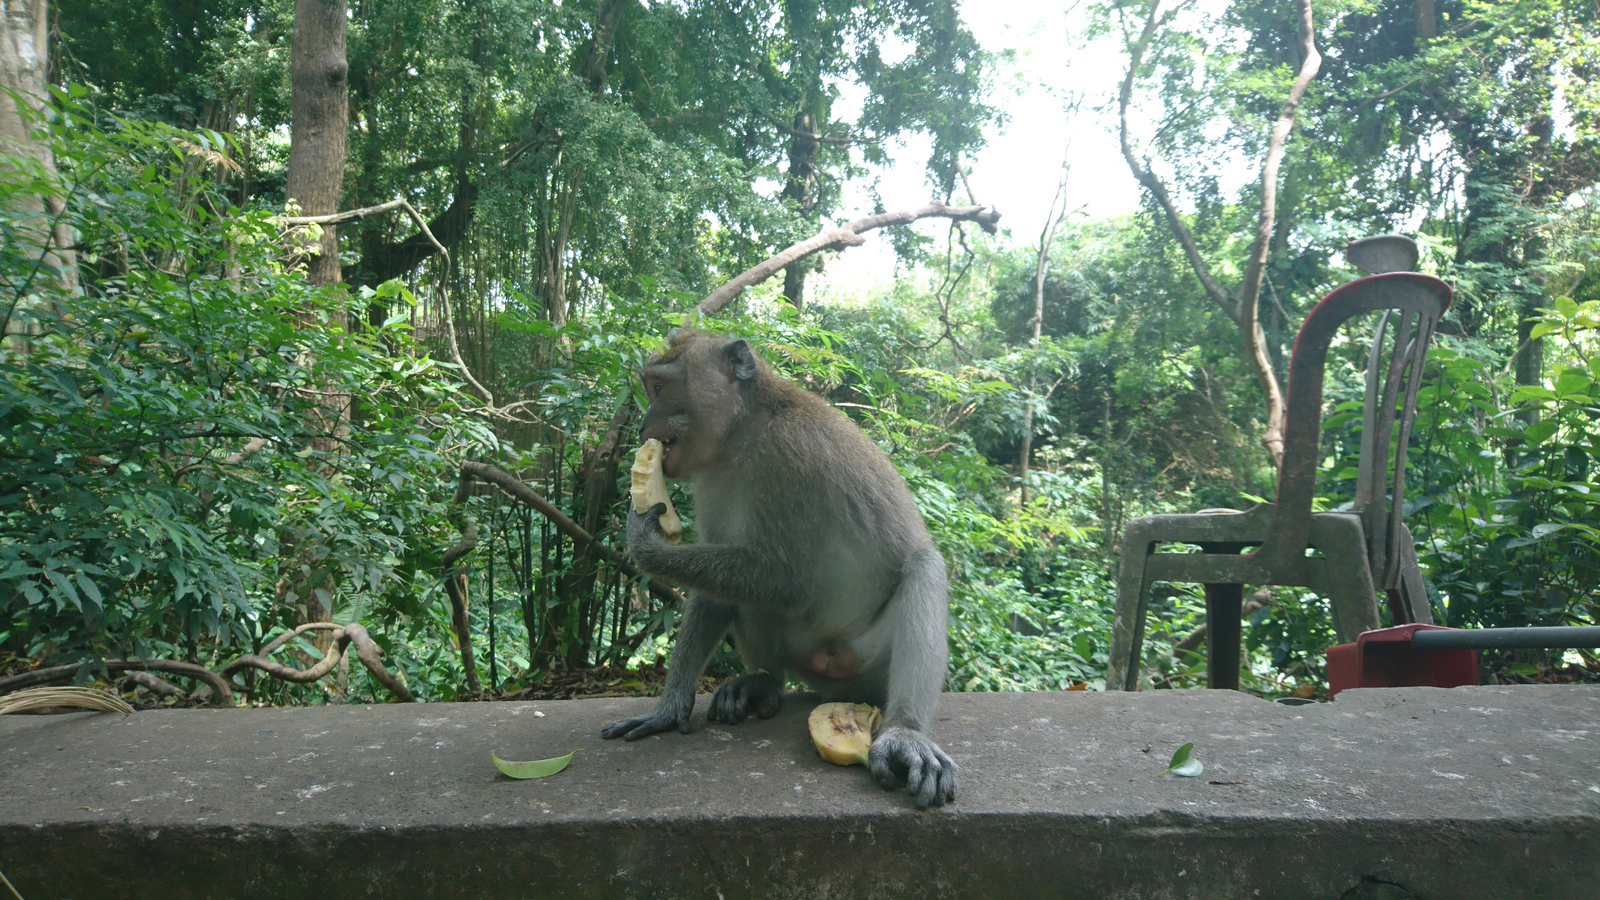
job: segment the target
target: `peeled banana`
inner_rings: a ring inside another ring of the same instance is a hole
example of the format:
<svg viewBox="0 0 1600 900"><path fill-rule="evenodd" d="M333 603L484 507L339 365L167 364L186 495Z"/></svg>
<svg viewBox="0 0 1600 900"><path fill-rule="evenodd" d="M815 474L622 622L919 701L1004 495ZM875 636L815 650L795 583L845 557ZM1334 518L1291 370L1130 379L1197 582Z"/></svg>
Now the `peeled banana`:
<svg viewBox="0 0 1600 900"><path fill-rule="evenodd" d="M684 530L681 520L674 507L667 490L662 467L663 447L659 440L649 439L644 442L637 452L631 470L631 495L635 512L643 514L658 503L665 503L666 511L659 519L660 526L667 540L675 544L680 541Z"/></svg>
<svg viewBox="0 0 1600 900"><path fill-rule="evenodd" d="M813 742L821 758L837 765L867 764L873 735L882 722L881 709L870 705L835 702L818 705L809 715L808 724Z"/></svg>

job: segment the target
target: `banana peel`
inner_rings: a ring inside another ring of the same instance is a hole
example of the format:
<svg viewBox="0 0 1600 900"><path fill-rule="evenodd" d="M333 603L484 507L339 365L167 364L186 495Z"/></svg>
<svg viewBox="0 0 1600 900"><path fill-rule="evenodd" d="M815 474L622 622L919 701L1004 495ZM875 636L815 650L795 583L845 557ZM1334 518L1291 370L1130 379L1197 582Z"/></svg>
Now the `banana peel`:
<svg viewBox="0 0 1600 900"><path fill-rule="evenodd" d="M645 513L658 503L666 504L666 511L659 519L660 526L667 540L675 544L680 542L684 529L666 488L662 466L664 452L661 441L649 438L637 451L630 473L631 477L630 491L635 512L641 514Z"/></svg>
<svg viewBox="0 0 1600 900"><path fill-rule="evenodd" d="M868 756L874 734L882 724L882 710L870 705L836 702L820 704L809 714L808 725L813 742L821 758L837 765L868 764Z"/></svg>

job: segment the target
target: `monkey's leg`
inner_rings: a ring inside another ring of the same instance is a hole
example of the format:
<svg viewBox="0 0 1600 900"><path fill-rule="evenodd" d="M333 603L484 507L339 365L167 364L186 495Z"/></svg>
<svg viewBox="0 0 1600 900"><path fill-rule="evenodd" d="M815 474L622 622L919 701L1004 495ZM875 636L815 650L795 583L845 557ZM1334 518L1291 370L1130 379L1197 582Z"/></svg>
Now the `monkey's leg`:
<svg viewBox="0 0 1600 900"><path fill-rule="evenodd" d="M735 607L698 593L690 596L671 656L666 682L655 709L650 714L618 721L602 730L602 738L623 737L628 740L634 740L659 732L675 728L681 733L689 733L697 680L710 656L727 631L734 617Z"/></svg>
<svg viewBox="0 0 1600 900"><path fill-rule="evenodd" d="M903 568L901 584L889 604L893 637L888 682L888 698L883 729L875 737L869 756L874 777L887 790L897 786L901 777L921 808L953 800L957 787L957 765L927 734L944 679L948 651L946 574L944 562L935 550L927 547L908 558Z"/></svg>
<svg viewBox="0 0 1600 900"><path fill-rule="evenodd" d="M785 658L783 650L784 621L748 608L737 612L733 632L747 674L721 686L712 698L707 721L737 724L752 713L762 719L772 718L781 709L785 682Z"/></svg>

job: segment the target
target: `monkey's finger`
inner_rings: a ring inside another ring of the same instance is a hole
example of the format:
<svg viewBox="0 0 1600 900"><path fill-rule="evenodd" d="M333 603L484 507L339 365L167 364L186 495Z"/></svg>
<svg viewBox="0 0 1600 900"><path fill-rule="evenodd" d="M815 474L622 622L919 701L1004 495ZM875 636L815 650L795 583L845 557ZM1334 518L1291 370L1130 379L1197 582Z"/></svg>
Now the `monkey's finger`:
<svg viewBox="0 0 1600 900"><path fill-rule="evenodd" d="M908 755L907 763L906 786L908 793L919 799L919 806L925 807L926 803L922 802L920 798L924 782L923 762L919 754L913 752Z"/></svg>
<svg viewBox="0 0 1600 900"><path fill-rule="evenodd" d="M943 769L940 780L941 784L941 794L943 802L950 802L954 800L957 792L957 774L958 768L954 762L947 757L943 757Z"/></svg>
<svg viewBox="0 0 1600 900"><path fill-rule="evenodd" d="M894 790L898 785L898 779L890 764L890 754L886 753L871 754L872 772L875 779L884 790Z"/></svg>
<svg viewBox="0 0 1600 900"><path fill-rule="evenodd" d="M635 518L659 524L658 519L666 513L666 503L657 503L642 513L633 511L633 509L630 505L629 510L630 518Z"/></svg>
<svg viewBox="0 0 1600 900"><path fill-rule="evenodd" d="M602 729L602 738L609 739L625 736L648 717L634 717L617 722Z"/></svg>
<svg viewBox="0 0 1600 900"><path fill-rule="evenodd" d="M934 802L939 778L939 770L937 760L919 749L911 751L908 763L907 792L915 797L918 807L924 809Z"/></svg>

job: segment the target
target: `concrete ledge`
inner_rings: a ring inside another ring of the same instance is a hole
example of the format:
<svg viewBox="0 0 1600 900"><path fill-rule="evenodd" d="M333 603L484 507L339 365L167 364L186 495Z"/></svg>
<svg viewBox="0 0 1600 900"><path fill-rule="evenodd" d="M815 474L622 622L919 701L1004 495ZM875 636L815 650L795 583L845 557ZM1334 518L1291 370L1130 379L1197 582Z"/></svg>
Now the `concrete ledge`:
<svg viewBox="0 0 1600 900"><path fill-rule="evenodd" d="M651 706L642 700L183 711L0 718L0 867L27 898L529 897L873 898L878 897L1293 898L1572 898L1600 896L1600 687L1350 690L1332 704L1286 708L1230 692L1167 691L1132 694L958 694L944 697L934 735L964 768L955 806L918 814L903 792L880 792L863 769L827 766L811 750L803 722L811 698L793 696L778 718L624 743L600 741L600 725ZM488 754L525 760L562 754L583 747L568 771L542 781L514 782L498 776ZM1207 768L1200 778L1156 777L1173 750L1188 740Z"/></svg>

